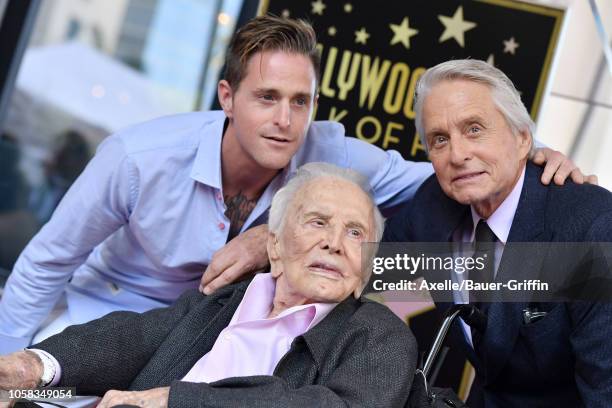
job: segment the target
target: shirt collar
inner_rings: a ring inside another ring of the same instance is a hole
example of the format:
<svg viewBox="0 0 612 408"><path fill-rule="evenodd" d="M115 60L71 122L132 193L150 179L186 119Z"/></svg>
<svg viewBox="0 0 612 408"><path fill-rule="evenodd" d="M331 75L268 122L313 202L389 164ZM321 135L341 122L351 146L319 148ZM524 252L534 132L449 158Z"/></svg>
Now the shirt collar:
<svg viewBox="0 0 612 408"><path fill-rule="evenodd" d="M202 127L200 141L190 176L197 181L217 189L222 189L221 164L221 144L223 136L223 129L226 118L222 111L218 116L216 116L215 120L207 123Z"/></svg>
<svg viewBox="0 0 612 408"><path fill-rule="evenodd" d="M230 322L229 326L250 321L261 320L266 320L272 307L275 292L276 282L270 273L257 273L249 285L242 300ZM306 330L310 329L324 318L338 303L311 303L292 307L285 310L277 316L268 320L278 320L297 313L303 310L307 310L307 315Z"/></svg>
<svg viewBox="0 0 612 408"><path fill-rule="evenodd" d="M488 225L495 234L499 241L505 244L509 235L513 219L517 209L524 181L525 173L525 168L524 166L519 179L511 192L501 204L486 221ZM471 205L472 222L473 221L470 241L474 241L475 229L477 224L481 218Z"/></svg>

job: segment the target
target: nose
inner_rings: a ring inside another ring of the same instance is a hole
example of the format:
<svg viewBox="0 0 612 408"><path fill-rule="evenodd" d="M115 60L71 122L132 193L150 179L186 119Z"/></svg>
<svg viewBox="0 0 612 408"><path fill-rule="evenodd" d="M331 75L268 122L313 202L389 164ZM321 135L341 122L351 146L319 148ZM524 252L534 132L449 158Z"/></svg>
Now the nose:
<svg viewBox="0 0 612 408"><path fill-rule="evenodd" d="M463 165L467 161L471 159L471 150L469 144L469 142L459 135L450 138L450 149L451 163L458 166Z"/></svg>
<svg viewBox="0 0 612 408"><path fill-rule="evenodd" d="M342 254L342 245L343 229L339 228L329 227L326 232L326 233L321 241L321 249L328 251L331 254Z"/></svg>
<svg viewBox="0 0 612 408"><path fill-rule="evenodd" d="M291 117L291 110L288 102L284 101L278 104L277 109L275 116L275 125L282 129L290 127Z"/></svg>

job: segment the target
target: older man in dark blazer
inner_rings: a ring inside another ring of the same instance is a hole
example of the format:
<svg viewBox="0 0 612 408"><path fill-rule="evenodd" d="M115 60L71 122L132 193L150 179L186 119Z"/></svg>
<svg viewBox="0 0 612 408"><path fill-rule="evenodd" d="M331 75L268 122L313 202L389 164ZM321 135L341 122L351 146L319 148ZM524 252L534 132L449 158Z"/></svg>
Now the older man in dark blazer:
<svg viewBox="0 0 612 408"><path fill-rule="evenodd" d="M504 282L532 269L537 271L546 257L520 256L509 243L612 242L612 194L598 186L567 183L563 186L546 186L541 183L542 170L528 162L534 126L511 81L499 70L483 62L471 60L459 60L443 63L430 69L423 75L417 88L417 128L424 141L436 173L423 184L412 203L388 222L383 241L448 242L490 241L499 243L498 268L492 268L494 282ZM486 332L475 332L459 320L455 329L476 369L477 379L484 389L480 403L488 407L611 407L612 401L612 302L521 302L480 304L487 314ZM558 257L555 271L567 277L576 272ZM462 294L457 291L452 295L458 304Z"/></svg>
<svg viewBox="0 0 612 408"><path fill-rule="evenodd" d="M209 296L194 291L186 293L173 306L144 313L116 312L84 325L73 326L26 351L0 358L0 385L3 389L30 387L40 384L76 387L80 394L105 395L98 407L126 404L150 407L221 407L276 407L371 406L402 407L407 400L416 363L416 343L407 326L384 306L359 298L370 273L362 269L361 242L381 240L383 220L367 191L367 183L353 171L322 164L308 164L274 198L270 212L268 249L272 273L258 275L252 280L231 285Z"/></svg>

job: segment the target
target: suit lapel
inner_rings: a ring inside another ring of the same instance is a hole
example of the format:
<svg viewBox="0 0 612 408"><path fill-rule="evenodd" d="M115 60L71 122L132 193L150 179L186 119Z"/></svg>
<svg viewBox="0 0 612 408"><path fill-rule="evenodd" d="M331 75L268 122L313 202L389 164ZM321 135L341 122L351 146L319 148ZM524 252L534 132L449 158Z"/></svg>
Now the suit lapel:
<svg viewBox="0 0 612 408"><path fill-rule="evenodd" d="M432 249L443 251L442 256L453 256L452 247L452 239L454 231L458 228L470 213L469 206L463 205L451 199L443 192L435 178L435 183L431 183L426 187L431 190L431 200L424 200L418 204L418 210L413 213L415 217L423 217L415 221L416 226L414 230L419 232L419 235L415 237L415 241L425 243L444 243L441 248L436 244L432 247L428 249L430 253ZM451 278L451 275L445 270L430 270L425 273L424 277L429 282L434 282L438 283ZM431 294L433 299L439 306L443 302L448 302L449 298L452 294L435 291ZM452 306L452 302L447 304ZM424 244L426 248L428 244Z"/></svg>
<svg viewBox="0 0 612 408"><path fill-rule="evenodd" d="M525 256L524 247L514 246L510 243L541 242L548 242L551 237L550 232L546 230L546 209L548 188L540 183L541 169L533 164L528 163L523 187L508 239L496 277L496 281L506 282L510 279L523 279L535 271L539 271L544 257L538 256L540 248L536 246L530 256ZM493 302L488 309L488 324L483 343L486 351L485 373L486 383L492 382L505 365L513 350L522 322L522 310L527 306L527 302L509 302Z"/></svg>
<svg viewBox="0 0 612 408"><path fill-rule="evenodd" d="M428 180L428 185L424 187L429 189L426 195L433 198L416 203L418 207L413 216L417 217L421 214L422 219L417 221L413 231L419 233L415 237L415 241L448 244L446 255L452 256L453 233L471 216L470 207L459 203L449 198L441 189L434 175L432 180ZM456 339L476 368L480 372L480 363L476 356L473 348L469 344L460 321L456 320L451 328L451 333ZM454 304L450 299L454 295L450 293L443 293L436 291L431 294L441 315ZM431 271L424 277L431 282L441 282L452 277L445 271Z"/></svg>
<svg viewBox="0 0 612 408"><path fill-rule="evenodd" d="M360 301L351 296L338 305L320 322L302 336L318 367L322 366L324 362L325 354L331 343L343 330L343 325L348 321L348 317L355 313L360 304Z"/></svg>
<svg viewBox="0 0 612 408"><path fill-rule="evenodd" d="M169 370L160 382L162 384L168 384L173 380L179 378L183 378L198 360L211 350L220 332L228 326L234 313L238 307L244 295L246 286L240 290L236 290L229 299L223 297L217 301L218 312L199 332L191 342L182 355L178 357L176 364L173 365L173 369ZM201 315L197 314L193 319L197 321L201 321Z"/></svg>
<svg viewBox="0 0 612 408"><path fill-rule="evenodd" d="M249 280L221 289L213 295L206 297L190 311L170 334L156 353L130 386L130 389L142 389L168 385L174 380L183 378L199 359L211 350L219 334L229 323L243 297L250 280Z"/></svg>

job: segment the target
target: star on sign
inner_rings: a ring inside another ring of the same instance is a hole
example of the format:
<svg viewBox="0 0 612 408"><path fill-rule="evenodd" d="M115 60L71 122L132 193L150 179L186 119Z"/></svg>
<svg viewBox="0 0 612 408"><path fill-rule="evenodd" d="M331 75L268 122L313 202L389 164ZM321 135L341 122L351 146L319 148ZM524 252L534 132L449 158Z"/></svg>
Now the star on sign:
<svg viewBox="0 0 612 408"><path fill-rule="evenodd" d="M323 11L326 7L326 5L321 1L323 0L318 0L314 2L311 2L312 9L311 12L312 14L316 14L323 15Z"/></svg>
<svg viewBox="0 0 612 408"><path fill-rule="evenodd" d="M367 33L366 29L362 27L359 31L355 31L355 37L356 35L355 43L361 43L365 45L370 35L371 34Z"/></svg>
<svg viewBox="0 0 612 408"><path fill-rule="evenodd" d="M445 29L438 42L441 43L449 39L454 38L461 47L464 47L464 33L469 30L477 26L477 24L463 19L463 11L462 6L459 6L452 17L438 15L439 21L444 25Z"/></svg>
<svg viewBox="0 0 612 408"><path fill-rule="evenodd" d="M288 9L284 9L281 14L283 18L289 18L290 16L290 11Z"/></svg>
<svg viewBox="0 0 612 408"><path fill-rule="evenodd" d="M390 29L393 31L394 35L389 45L393 45L398 43L402 43L406 49L410 49L410 38L418 33L418 30L409 27L409 21L408 17L404 17L401 24L389 24Z"/></svg>
<svg viewBox="0 0 612 408"><path fill-rule="evenodd" d="M347 13L351 13L353 8L353 7L351 3L346 3L344 6L344 11Z"/></svg>
<svg viewBox="0 0 612 408"><path fill-rule="evenodd" d="M514 37L511 37L510 40L505 40L503 41L504 45L504 53L509 53L513 55L515 55L516 49L521 45L515 41Z"/></svg>
<svg viewBox="0 0 612 408"><path fill-rule="evenodd" d="M337 34L337 28L336 30L335 26L332 26L328 28L328 31L327 31L330 36L335 36L336 32Z"/></svg>

